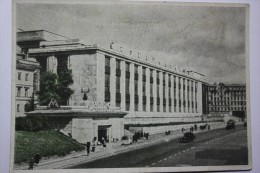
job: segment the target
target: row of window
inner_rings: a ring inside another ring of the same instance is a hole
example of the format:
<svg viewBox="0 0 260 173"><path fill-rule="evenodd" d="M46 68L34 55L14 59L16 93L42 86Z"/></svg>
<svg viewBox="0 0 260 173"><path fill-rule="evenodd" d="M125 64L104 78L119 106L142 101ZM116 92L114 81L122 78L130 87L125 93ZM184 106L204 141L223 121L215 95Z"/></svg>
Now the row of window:
<svg viewBox="0 0 260 173"><path fill-rule="evenodd" d="M246 101L234 101L228 102L230 101L226 102L222 101L223 102L211 102L211 105L246 105Z"/></svg>
<svg viewBox="0 0 260 173"><path fill-rule="evenodd" d="M21 92L23 88L25 92L24 93L24 97L29 97L28 94L29 87L19 87L21 86L17 87L17 97L22 97Z"/></svg>
<svg viewBox="0 0 260 173"><path fill-rule="evenodd" d="M108 102L110 101L110 57L106 55L105 60L105 101ZM125 103L127 112L130 108L130 63L126 62L125 65L125 89L126 103ZM120 106L121 100L120 88L121 64L121 60L116 60L116 106ZM137 112L139 108L138 99L138 80L139 78L138 65L134 65L134 95L135 103L134 108ZM142 87L143 103L142 105L143 111L149 111L146 108L146 80L147 71L146 67L142 67L141 74L143 78L141 83ZM186 87L185 80L187 80L187 86L188 94L187 92L188 103L191 95L191 100L193 100L193 85L195 85L195 93L197 96L197 83L187 79L183 79L183 91ZM176 98L177 91L176 90L176 80L180 81L179 82L178 93L180 99L181 97L181 77L174 76L174 97ZM159 93L160 93L159 87L160 81L159 79L160 73L159 71L156 71L157 83L156 88L157 98L160 99ZM163 73L163 100L165 100L166 90L165 73ZM168 81L168 95L171 96L171 88L173 88L171 85L171 79L169 76ZM150 76L150 83L154 83L153 76L153 72L155 72L151 69L149 70ZM150 93L151 99L153 96L153 89L154 85L150 85ZM160 112L160 102L157 102L157 111ZM153 112L153 101L151 101L150 111ZM172 105L169 101L169 111L172 112ZM192 104L187 104L187 108L192 107L193 109L193 101ZM163 111L167 112L166 111L166 104L163 104ZM185 99L183 100L184 112L185 110ZM197 104L194 104L194 106L197 112ZM183 92L183 98L185 98L185 91ZM178 108L181 109L181 101ZM175 108L174 109L176 112L176 104L174 104ZM196 95L195 97L195 103L197 100Z"/></svg>
<svg viewBox="0 0 260 173"><path fill-rule="evenodd" d="M230 107L218 107L214 108L216 107L212 107L211 106L210 111L246 111L246 107L232 107L234 108Z"/></svg>
<svg viewBox="0 0 260 173"><path fill-rule="evenodd" d="M17 74L18 80L22 80L22 72L18 72L18 76ZM27 81L29 80L29 73L25 73L25 79L24 77L25 81Z"/></svg>

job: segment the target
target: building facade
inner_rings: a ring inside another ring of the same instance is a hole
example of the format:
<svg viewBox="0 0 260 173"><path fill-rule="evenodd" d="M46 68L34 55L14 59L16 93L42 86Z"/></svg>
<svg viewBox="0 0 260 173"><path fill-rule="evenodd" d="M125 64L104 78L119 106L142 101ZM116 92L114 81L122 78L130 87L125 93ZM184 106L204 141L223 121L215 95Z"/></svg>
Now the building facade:
<svg viewBox="0 0 260 173"><path fill-rule="evenodd" d="M209 100L209 112L214 114L215 113L228 113L235 116L241 117L245 117L246 113L246 85L244 84L228 84L220 83L218 84L214 84L209 86L209 90L208 94Z"/></svg>
<svg viewBox="0 0 260 173"><path fill-rule="evenodd" d="M57 110L41 110L43 107L38 107L35 111L27 114L34 116L41 115L51 117L56 122L57 127L72 133L72 137L83 143L88 141L97 135L98 138L104 137L108 140L120 139L124 133L124 125L139 124L152 124L178 122L188 122L193 123L202 121L202 114L208 114L208 96L202 93L208 90L208 84L202 74L177 68L171 65L163 64L153 58L141 55L141 53L115 47L112 43L106 48L98 46L94 44L83 44L77 39L67 39L49 40L51 37L47 31L41 30L36 31L18 32L17 37L20 44L26 47L27 55L31 58L35 59L41 66L40 73L49 71L57 74L65 66L72 71L73 83L70 87L74 92L70 99L68 100L68 104ZM94 132L90 134L89 128ZM92 108L95 108L94 113Z"/></svg>
<svg viewBox="0 0 260 173"><path fill-rule="evenodd" d="M16 117L24 117L25 115L25 106L27 103L28 105L30 100L34 97L34 93L38 86L38 80L37 80L39 73L39 63L38 63L33 59L27 58L25 54L21 53L17 53L16 64L16 72L15 76L16 86L16 91L15 95L16 101L16 108L15 113Z"/></svg>
<svg viewBox="0 0 260 173"><path fill-rule="evenodd" d="M28 49L28 55L34 58L40 63L41 71L51 71L55 73L65 63L72 72L74 82L71 87L74 91L74 93L69 101L69 106L85 106L84 93L87 94L89 101L93 101L98 103L109 102L112 107L119 107L123 111L129 112L125 119L128 124L143 123L158 123L180 121L195 121L200 119L200 115L204 113L205 109L202 103L202 88L207 85L201 74L190 71L179 71L169 66L163 65L159 62L154 62L145 57L141 57L139 53L135 55L132 51L126 52L114 49L112 43L108 49L92 45L86 45L82 44L77 40L51 41L44 41L44 30L43 34L39 34L41 37L37 43L38 47ZM21 32L19 36L25 40L29 38L27 32Z"/></svg>

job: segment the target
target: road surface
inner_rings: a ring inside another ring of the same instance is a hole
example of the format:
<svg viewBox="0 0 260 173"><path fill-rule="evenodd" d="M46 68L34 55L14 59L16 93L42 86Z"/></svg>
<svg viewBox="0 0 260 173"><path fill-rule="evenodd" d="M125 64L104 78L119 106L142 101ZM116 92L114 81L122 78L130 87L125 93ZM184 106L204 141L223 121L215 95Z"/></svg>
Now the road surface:
<svg viewBox="0 0 260 173"><path fill-rule="evenodd" d="M196 134L196 138L195 142L189 143L180 143L177 139L169 141L168 140L162 141L162 143L154 145L149 147L128 152L101 159L91 162L71 167L74 168L114 168L137 167L162 167L185 166L208 166L231 165L248 165L247 132L245 127L239 127L235 130L230 130L220 129L209 131L202 133Z"/></svg>

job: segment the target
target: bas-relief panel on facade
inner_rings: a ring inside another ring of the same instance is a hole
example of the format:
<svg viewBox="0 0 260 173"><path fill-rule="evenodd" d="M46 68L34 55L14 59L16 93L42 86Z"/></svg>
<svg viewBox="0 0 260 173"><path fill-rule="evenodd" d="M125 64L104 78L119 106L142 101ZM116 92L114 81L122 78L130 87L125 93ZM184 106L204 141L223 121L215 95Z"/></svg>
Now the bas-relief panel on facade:
<svg viewBox="0 0 260 173"><path fill-rule="evenodd" d="M81 55L71 55L70 58L70 68L72 71L73 79L74 81L71 87L74 91L74 93L70 101L70 105L75 106L85 106L85 103L83 99L84 94L82 91L86 90L90 91L87 94L88 100L95 101L97 100L97 63L96 54L85 54Z"/></svg>

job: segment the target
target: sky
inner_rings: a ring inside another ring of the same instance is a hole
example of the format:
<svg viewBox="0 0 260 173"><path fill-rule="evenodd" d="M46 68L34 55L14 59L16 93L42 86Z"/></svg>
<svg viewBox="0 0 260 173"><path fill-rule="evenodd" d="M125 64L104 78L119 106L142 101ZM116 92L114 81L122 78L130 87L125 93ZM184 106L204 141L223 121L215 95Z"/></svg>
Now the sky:
<svg viewBox="0 0 260 173"><path fill-rule="evenodd" d="M169 3L143 4L139 3L123 4L79 4L75 5L69 4L30 4L26 3L17 5L17 20L16 27L25 30L37 30L42 29L57 33L72 38L76 38L105 47L109 46L112 41L116 44L122 44L134 51L139 51L146 55L154 57L163 63L172 64L175 66L196 71L203 74L212 82L239 83L246 83L245 25L246 17L246 9L242 7L186 6Z"/></svg>

